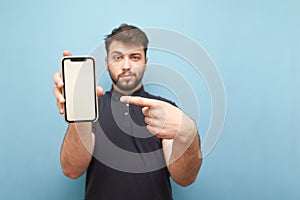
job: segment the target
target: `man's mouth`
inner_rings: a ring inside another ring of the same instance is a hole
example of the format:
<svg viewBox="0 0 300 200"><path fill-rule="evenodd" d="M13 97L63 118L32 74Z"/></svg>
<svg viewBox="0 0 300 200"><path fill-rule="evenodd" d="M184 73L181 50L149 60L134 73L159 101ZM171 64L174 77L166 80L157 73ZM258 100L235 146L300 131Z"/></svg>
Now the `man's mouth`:
<svg viewBox="0 0 300 200"><path fill-rule="evenodd" d="M135 75L132 73L127 73L119 75L119 78L126 79L130 79Z"/></svg>

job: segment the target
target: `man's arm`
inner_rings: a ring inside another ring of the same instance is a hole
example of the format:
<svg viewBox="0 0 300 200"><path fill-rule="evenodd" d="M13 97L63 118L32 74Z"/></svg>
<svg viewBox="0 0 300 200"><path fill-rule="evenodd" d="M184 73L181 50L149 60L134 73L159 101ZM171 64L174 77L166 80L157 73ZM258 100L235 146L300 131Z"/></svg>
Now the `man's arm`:
<svg viewBox="0 0 300 200"><path fill-rule="evenodd" d="M166 161L167 166L170 174L173 180L178 184L182 186L187 186L193 183L195 180L202 163L202 156L200 146L200 141L198 133L195 127L194 130L189 130L191 131L185 135L188 137L182 137L178 134L174 139L165 139L162 141L163 149ZM195 126L190 126L193 127Z"/></svg>
<svg viewBox="0 0 300 200"><path fill-rule="evenodd" d="M159 138L163 139L163 149L167 165L171 176L175 182L182 186L190 185L196 178L201 165L202 161L199 139L196 126L194 122L178 108L168 103L162 101L140 97L127 97L123 96L120 100L124 103L132 104L143 107L142 111L145 117L145 123L147 124L147 128L151 133Z"/></svg>
<svg viewBox="0 0 300 200"><path fill-rule="evenodd" d="M73 179L80 177L87 169L92 158L92 154L94 146L95 137L91 130L91 123L78 123L76 124L74 123L69 125L69 126L62 145L60 158L63 171L65 175Z"/></svg>
<svg viewBox="0 0 300 200"><path fill-rule="evenodd" d="M88 167L91 160L94 147L95 136L92 132L91 127L91 123L73 123L69 125L62 145L61 152L61 164L63 171L65 175L71 178L76 178L80 176L85 172ZM65 100L62 94L62 89L64 85L60 73L55 73L53 79L55 84L54 93L56 100L57 106L60 114L64 114L63 105L64 107ZM97 96L101 96L103 93L103 89L97 86ZM62 56L71 56L71 53L68 51L64 51Z"/></svg>

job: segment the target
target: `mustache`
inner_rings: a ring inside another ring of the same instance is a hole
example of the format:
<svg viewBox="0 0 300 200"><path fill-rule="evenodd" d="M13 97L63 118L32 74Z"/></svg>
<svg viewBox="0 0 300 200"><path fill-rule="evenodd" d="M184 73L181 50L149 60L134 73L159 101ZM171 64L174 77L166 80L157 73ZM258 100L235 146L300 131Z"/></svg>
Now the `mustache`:
<svg viewBox="0 0 300 200"><path fill-rule="evenodd" d="M135 76L135 73L128 71L126 72L124 72L118 75L118 77L123 76Z"/></svg>

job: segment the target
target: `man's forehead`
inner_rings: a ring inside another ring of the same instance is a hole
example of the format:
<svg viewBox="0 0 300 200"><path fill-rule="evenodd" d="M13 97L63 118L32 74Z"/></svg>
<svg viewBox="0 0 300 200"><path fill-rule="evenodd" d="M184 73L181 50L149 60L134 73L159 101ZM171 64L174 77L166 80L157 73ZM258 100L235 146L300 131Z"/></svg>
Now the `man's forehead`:
<svg viewBox="0 0 300 200"><path fill-rule="evenodd" d="M144 51L144 47L141 45L134 44L130 43L125 43L121 41L114 41L110 44L109 48L109 52L112 53L120 53L124 54L133 53L143 53Z"/></svg>

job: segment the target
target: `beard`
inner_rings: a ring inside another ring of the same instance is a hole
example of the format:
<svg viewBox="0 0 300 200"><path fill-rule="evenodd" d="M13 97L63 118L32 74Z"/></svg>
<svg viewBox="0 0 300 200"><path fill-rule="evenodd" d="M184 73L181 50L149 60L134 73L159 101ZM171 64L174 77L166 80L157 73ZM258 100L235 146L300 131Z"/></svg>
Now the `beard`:
<svg viewBox="0 0 300 200"><path fill-rule="evenodd" d="M119 75L117 77L113 75L110 71L111 70L108 70L112 81L118 88L124 91L130 91L134 89L141 83L143 77L143 73L139 78L135 73L131 72L126 72ZM134 80L133 81L131 80L120 81L120 76L124 75L124 74L128 75L133 76Z"/></svg>

